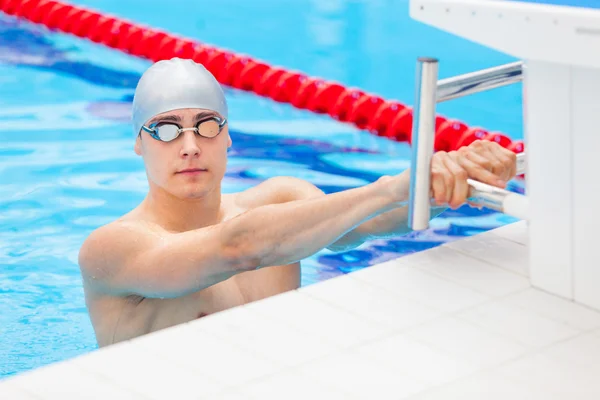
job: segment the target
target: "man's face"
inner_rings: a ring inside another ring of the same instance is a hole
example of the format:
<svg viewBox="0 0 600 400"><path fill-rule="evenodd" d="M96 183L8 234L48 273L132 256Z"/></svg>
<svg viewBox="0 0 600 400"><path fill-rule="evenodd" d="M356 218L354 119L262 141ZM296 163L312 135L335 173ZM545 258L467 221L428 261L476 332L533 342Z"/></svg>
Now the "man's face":
<svg viewBox="0 0 600 400"><path fill-rule="evenodd" d="M150 186L157 186L178 198L187 199L201 198L215 189L220 190L220 183L225 174L227 161L227 150L232 144L226 124L217 136L211 138L203 137L192 130L183 131L174 140L166 142L155 139L147 132L142 129L141 133L136 140L135 153L143 157ZM158 122L164 122L178 125L182 128L192 128L196 126L198 121L206 119L208 115L220 116L214 112L202 109L180 109L159 114L144 123L146 127Z"/></svg>

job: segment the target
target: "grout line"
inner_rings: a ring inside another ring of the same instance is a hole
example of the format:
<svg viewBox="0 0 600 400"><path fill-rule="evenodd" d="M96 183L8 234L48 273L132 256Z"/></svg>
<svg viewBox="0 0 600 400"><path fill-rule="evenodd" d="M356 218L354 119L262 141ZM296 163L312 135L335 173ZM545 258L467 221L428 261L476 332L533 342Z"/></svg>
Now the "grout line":
<svg viewBox="0 0 600 400"><path fill-rule="evenodd" d="M431 319L435 319L444 312L429 305L424 304L418 301L392 291L364 281L358 278L352 278L353 280L365 285L372 289L380 291L391 297L396 296L409 303L413 303L423 308L428 309L437 315ZM358 313L348 308L344 308L337 304L333 303L326 299L321 298L309 292L299 292L316 301L327 304L332 307L350 314L368 322L384 327L390 328L393 331L399 329L395 327L372 319L367 316Z"/></svg>
<svg viewBox="0 0 600 400"><path fill-rule="evenodd" d="M88 375L95 380L100 381L99 384L109 384L115 388L122 389L123 393L130 394L135 394L137 397L134 399L147 400L152 400L148 397L131 389L132 388L123 386L117 382L115 382L104 376L96 372L90 373L91 371L84 369L84 375ZM52 364L30 371L31 374L37 374L38 372L33 371L39 371L43 374L44 372L39 370L46 369L58 364L68 365L73 368L82 368L77 364L75 364L71 361L74 359L70 359L54 364ZM27 393L30 393L26 387L19 385L16 382L14 385L19 388L23 390ZM26 381L35 383L35 378L36 377L32 376ZM40 398L37 393L33 396L40 399L47 398L46 396Z"/></svg>
<svg viewBox="0 0 600 400"><path fill-rule="evenodd" d="M79 368L87 372L98 376L102 379L109 381L114 385L119 387L123 387L120 383L113 381L110 376L101 371L93 369L91 366L83 362L74 362L75 367ZM169 364L174 365L176 368L183 369L182 365L170 359L163 357L163 353L153 352L152 350L151 355L158 359L155 361L158 363ZM146 395L135 390L128 386L129 390L141 397L139 399L151 399ZM203 374L202 378L215 383L220 384L221 382L215 380L211 377L207 376ZM140 346L133 344L129 343L128 346L135 346L142 349L146 349L146 347ZM113 359L117 357L112 356ZM193 373L198 374L197 371ZM187 367L184 368L188 369Z"/></svg>
<svg viewBox="0 0 600 400"><path fill-rule="evenodd" d="M258 311L254 310L247 310L250 314L258 317L266 319L272 322L275 322L299 333L303 334L307 334L326 343L327 344L331 344L333 348L337 345L328 338L317 333L316 335L314 331L303 328L301 328L296 325L290 323L286 320L281 320L267 313L262 313ZM295 289L287 292L296 292L300 295L299 289ZM337 308L346 312L346 310L336 307ZM266 301L271 301L267 299ZM247 304L252 304L251 302ZM264 299L260 301L264 301Z"/></svg>
<svg viewBox="0 0 600 400"><path fill-rule="evenodd" d="M430 262L424 262L414 266L406 265L399 266L404 268L414 269L426 275L458 287L462 289L470 290L487 298L487 300L477 304L479 305L484 304L496 298L495 295L491 295L461 283L455 281L439 274L420 268L424 265L433 263ZM410 297L406 297L403 293L399 293L405 299L426 308L432 309L434 311L442 313L451 313L454 311L448 311L440 310ZM353 278L373 288L397 295L399 292L392 291L387 288L359 278L353 277ZM509 293L511 294L517 292L522 289L518 289L514 292ZM473 306L469 306L464 309L466 309ZM521 275L517 274L517 276L522 277ZM505 271L502 267L501 271Z"/></svg>
<svg viewBox="0 0 600 400"><path fill-rule="evenodd" d="M492 266L500 269L504 271L512 273L518 276L523 277L529 280L531 278L527 275L522 274L491 261L467 252L461 249L453 248L451 248L451 249L469 257L473 259L484 262ZM526 248L528 246L522 246ZM508 241L510 240L505 239ZM513 243L515 242L510 242Z"/></svg>
<svg viewBox="0 0 600 400"><path fill-rule="evenodd" d="M586 334L588 332L579 332L577 335L559 340L550 344L540 347L534 347L526 346L527 350L521 354L503 361L498 364L487 366L482 368L478 371L458 379L454 381L445 383L426 390L428 392L440 387L449 386L458 382L465 380L482 373L495 373L502 378L515 383L523 383L513 379L509 376L507 376L498 371L501 368L515 362L525 358L541 354L543 355L545 351L557 345L577 338ZM553 358L552 359L558 362L560 361Z"/></svg>
<svg viewBox="0 0 600 400"><path fill-rule="evenodd" d="M124 390L127 389L127 393L131 394L135 394L140 399L144 399L151 400L151 398L146 395L139 392L136 389L129 386L126 387L119 383L112 380L110 377L96 371L92 371L82 365L78 364L72 365L76 368L80 368L90 375L94 376L96 378L105 382L105 383L109 383L113 386Z"/></svg>
<svg viewBox="0 0 600 400"><path fill-rule="evenodd" d="M480 289L470 286L446 276L442 274L437 272L424 269L420 268L424 265L431 264L435 263L426 263L428 264L423 264L413 267L424 273L435 277L443 279L443 280L484 295L487 297L496 298L502 298L508 295L516 293L524 289L521 288L519 289L514 289L513 291L500 295L491 294ZM493 265L471 257L474 260L478 262L482 262L487 265L502 272L512 273L511 274L522 279L528 280L528 278L513 271ZM531 288L531 284L529 282L529 287L525 289Z"/></svg>
<svg viewBox="0 0 600 400"><path fill-rule="evenodd" d="M282 368L284 370L285 366L276 361L259 354L256 350L249 347L245 347L240 342L224 340L210 331L206 331L198 328L196 332L204 334L215 340L224 344L246 352L255 358L270 363L276 367L275 369ZM175 365L180 368L189 369L189 365L181 362L179 357L175 356L171 357L168 353L157 349L161 346L149 343L144 345L137 346L149 352L155 356L163 359L164 362L168 362ZM224 389L234 387L227 382L220 379L213 375L207 375L203 373L202 377L219 384L223 385ZM200 372L194 371L196 373Z"/></svg>
<svg viewBox="0 0 600 400"><path fill-rule="evenodd" d="M498 228L487 231L489 234L494 236L498 238L504 239L522 246L527 247L528 245L510 237L510 235L506 235L500 234L496 232L496 229L502 229L503 227L512 225L513 223L505 225L504 225ZM525 228L527 231L527 236L528 234L528 228L529 227ZM519 222L515 222L515 223L519 223L520 221Z"/></svg>

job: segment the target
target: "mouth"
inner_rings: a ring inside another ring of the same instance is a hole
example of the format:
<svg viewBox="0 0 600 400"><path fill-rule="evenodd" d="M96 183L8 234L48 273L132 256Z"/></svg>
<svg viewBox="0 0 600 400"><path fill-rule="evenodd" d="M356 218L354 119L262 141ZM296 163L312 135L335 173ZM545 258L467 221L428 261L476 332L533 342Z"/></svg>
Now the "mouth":
<svg viewBox="0 0 600 400"><path fill-rule="evenodd" d="M190 169L185 169L177 172L177 174L191 175L195 174L199 174L207 171L206 169L198 168L188 168Z"/></svg>

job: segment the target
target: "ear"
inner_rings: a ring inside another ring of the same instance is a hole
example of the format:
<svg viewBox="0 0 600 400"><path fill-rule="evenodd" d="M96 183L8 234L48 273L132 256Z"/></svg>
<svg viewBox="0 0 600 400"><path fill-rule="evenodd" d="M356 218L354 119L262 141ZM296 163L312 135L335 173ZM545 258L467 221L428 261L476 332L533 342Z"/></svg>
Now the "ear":
<svg viewBox="0 0 600 400"><path fill-rule="evenodd" d="M141 134L139 134L136 139L134 146L134 150L135 152L138 156L142 156L142 151Z"/></svg>

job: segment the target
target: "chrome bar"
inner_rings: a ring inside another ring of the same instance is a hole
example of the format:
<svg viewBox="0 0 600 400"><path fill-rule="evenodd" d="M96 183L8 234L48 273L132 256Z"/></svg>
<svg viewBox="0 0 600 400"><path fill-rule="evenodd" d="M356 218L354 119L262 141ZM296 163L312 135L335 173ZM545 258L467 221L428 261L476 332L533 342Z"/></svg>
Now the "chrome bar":
<svg viewBox="0 0 600 400"><path fill-rule="evenodd" d="M523 80L523 62L518 61L500 66L478 71L441 80L437 84L437 103L466 96L472 94L516 83Z"/></svg>
<svg viewBox="0 0 600 400"><path fill-rule="evenodd" d="M521 175L526 173L527 166L527 162L526 153L519 153L517 154L516 167L516 175Z"/></svg>
<svg viewBox="0 0 600 400"><path fill-rule="evenodd" d="M467 182L470 187L469 194L468 203L473 206L480 207L486 207L518 218L527 220L529 215L529 202L526 196L493 186L471 179L467 179ZM518 153L516 159L516 175L521 175L526 173L527 165L526 153Z"/></svg>
<svg viewBox="0 0 600 400"><path fill-rule="evenodd" d="M468 203L472 206L479 207L486 207L523 220L528 220L529 216L529 202L526 196L470 179L466 180L470 187Z"/></svg>
<svg viewBox="0 0 600 400"><path fill-rule="evenodd" d="M431 161L434 150L436 94L438 75L438 60L434 58L420 57L417 63L416 90L413 114L412 145L411 178L409 204L409 227L413 230L423 230L428 228L430 217L430 177Z"/></svg>

